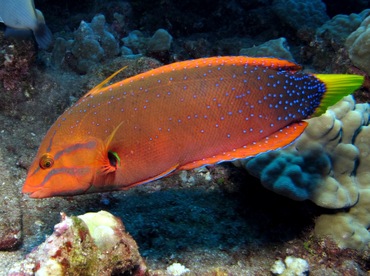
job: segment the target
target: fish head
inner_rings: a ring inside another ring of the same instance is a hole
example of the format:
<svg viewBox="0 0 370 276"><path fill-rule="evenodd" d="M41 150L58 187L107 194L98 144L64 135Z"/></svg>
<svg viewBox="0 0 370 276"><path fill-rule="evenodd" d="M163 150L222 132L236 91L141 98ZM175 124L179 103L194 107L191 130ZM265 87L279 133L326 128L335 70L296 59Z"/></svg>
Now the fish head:
<svg viewBox="0 0 370 276"><path fill-rule="evenodd" d="M44 139L33 162L30 167L23 187L22 192L30 194L30 198L42 198L56 196L61 196L83 194L87 192L94 181L95 177L101 169L104 162L109 163L108 157L101 154L104 150L104 143L98 139L91 137L87 137L80 139L71 136L61 139L57 139L53 135L50 139L47 135Z"/></svg>

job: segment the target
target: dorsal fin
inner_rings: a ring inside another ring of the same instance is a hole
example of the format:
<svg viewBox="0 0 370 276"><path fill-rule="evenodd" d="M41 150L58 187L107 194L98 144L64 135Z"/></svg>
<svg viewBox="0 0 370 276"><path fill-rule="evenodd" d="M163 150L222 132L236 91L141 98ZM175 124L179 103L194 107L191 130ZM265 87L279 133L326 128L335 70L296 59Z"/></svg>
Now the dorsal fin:
<svg viewBox="0 0 370 276"><path fill-rule="evenodd" d="M298 71L302 69L300 65L290 61L277 58L265 57L245 57L246 61L246 64L258 66L262 66L269 67L275 69L291 71Z"/></svg>
<svg viewBox="0 0 370 276"><path fill-rule="evenodd" d="M98 94L100 91L104 86L105 85L118 74L123 71L123 70L127 68L127 66L124 66L124 67L115 72L100 83L97 85L84 95L84 98L89 96Z"/></svg>

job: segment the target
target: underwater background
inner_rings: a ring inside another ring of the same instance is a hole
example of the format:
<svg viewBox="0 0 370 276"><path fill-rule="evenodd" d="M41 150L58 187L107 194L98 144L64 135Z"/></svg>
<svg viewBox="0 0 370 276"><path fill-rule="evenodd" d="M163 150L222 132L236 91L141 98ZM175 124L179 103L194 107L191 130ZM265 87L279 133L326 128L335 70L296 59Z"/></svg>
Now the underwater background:
<svg viewBox="0 0 370 276"><path fill-rule="evenodd" d="M73 216L104 210L121 219L126 230L137 244L140 256L128 257L126 271L122 260L94 275L122 275L125 271L138 274L161 275L305 275L365 275L369 272L370 182L369 80L370 68L370 1L295 1L291 0L173 1L168 0L134 1L41 1L35 1L35 7L43 13L46 24L52 32L52 40L46 49L41 49L33 39L21 40L5 36L6 23L0 31L0 194L2 206L0 213L0 275L32 275L39 270L39 275L55 275L59 274L88 275L116 253L106 253L106 259L87 261L86 252L95 246L88 243L84 249L75 249L74 237L58 235L58 227L53 227L61 221L61 212ZM41 199L32 199L21 192L29 167L46 132L57 118L83 95L120 68L127 66L115 80L123 79L162 65L190 59L229 55L243 55L255 57L277 57L300 64L305 72L359 74L365 76L364 86L350 98L345 98L328 113L312 120L312 127L294 144L289 148L235 164L226 163L183 172L125 191ZM64 242L55 244L54 255L45 260L45 249L26 257L50 235ZM66 226L73 228L77 224L75 220ZM47 268L40 269L42 263L48 263ZM115 231L110 235L122 237ZM20 1L20 6L31 1ZM63 255L67 246L69 254Z"/></svg>

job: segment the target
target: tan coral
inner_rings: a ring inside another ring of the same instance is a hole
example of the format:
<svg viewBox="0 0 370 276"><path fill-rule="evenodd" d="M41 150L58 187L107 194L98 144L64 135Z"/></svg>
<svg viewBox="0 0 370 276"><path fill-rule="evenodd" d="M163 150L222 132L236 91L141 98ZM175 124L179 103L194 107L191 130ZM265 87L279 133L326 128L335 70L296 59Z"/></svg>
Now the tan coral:
<svg viewBox="0 0 370 276"><path fill-rule="evenodd" d="M315 227L315 234L319 236L329 236L338 243L339 247L346 248L351 248L361 250L369 250L370 240L370 234L368 230L370 226L370 188L369 184L370 176L370 148L369 144L370 138L370 126L363 126L356 138L354 144L359 152L359 162L357 167L355 180L360 194L358 203L347 212L340 212L330 215L322 215L317 219Z"/></svg>
<svg viewBox="0 0 370 276"><path fill-rule="evenodd" d="M341 248L369 249L370 235L368 229L370 225L370 137L369 115L370 104L356 104L351 95L344 98L321 116L307 120L309 124L301 137L288 147L282 150L261 155L249 161L243 161L245 166L250 173L260 178L263 185L271 190L295 199L295 194L306 188L305 196L299 200L309 199L319 206L332 209L340 209L336 214L322 215L316 221L315 234L319 236L331 236ZM269 169L269 164L279 163L281 170L276 170ZM282 188L281 180L291 183ZM291 171L299 165L300 170L294 169L298 174L293 175ZM320 166L312 166L311 162L321 162ZM319 160L326 156L329 161L325 163ZM273 181L280 181L279 185L274 185ZM306 179L312 179L310 184ZM301 181L303 177L307 181ZM271 182L264 184L266 180ZM342 211L344 207L348 211Z"/></svg>
<svg viewBox="0 0 370 276"><path fill-rule="evenodd" d="M370 42L370 15L363 20L363 21L359 27L347 37L345 44L347 49L349 53L349 56L354 65L364 71L369 75L370 73L369 67L370 57L370 50L369 46Z"/></svg>

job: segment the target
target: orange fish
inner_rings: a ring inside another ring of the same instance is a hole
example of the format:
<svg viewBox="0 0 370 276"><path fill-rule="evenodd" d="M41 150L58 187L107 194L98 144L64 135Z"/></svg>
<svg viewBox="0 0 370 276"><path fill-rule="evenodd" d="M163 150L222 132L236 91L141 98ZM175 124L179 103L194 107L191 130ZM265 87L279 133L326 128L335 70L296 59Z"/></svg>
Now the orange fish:
<svg viewBox="0 0 370 276"><path fill-rule="evenodd" d="M210 164L253 156L260 153L281 148L291 143L302 133L307 123L302 120L310 116L322 114L327 107L361 86L364 77L353 75L317 75L301 73L298 65L288 61L270 58L226 57L213 57L174 63L140 74L105 87L104 86L117 72L89 92L57 119L47 133L30 168L22 191L34 198L69 195L127 189L139 184L155 180L180 170L187 170Z"/></svg>

